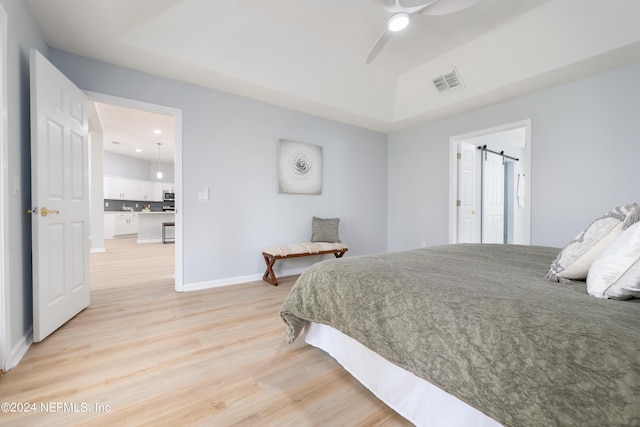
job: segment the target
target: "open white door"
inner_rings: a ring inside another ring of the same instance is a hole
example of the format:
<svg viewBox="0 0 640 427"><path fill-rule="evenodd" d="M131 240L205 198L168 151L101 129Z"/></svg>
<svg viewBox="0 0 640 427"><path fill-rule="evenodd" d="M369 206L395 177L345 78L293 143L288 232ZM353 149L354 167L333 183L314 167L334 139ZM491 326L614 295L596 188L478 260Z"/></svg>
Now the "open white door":
<svg viewBox="0 0 640 427"><path fill-rule="evenodd" d="M38 52L32 49L30 53L31 103L32 212L33 302L33 329L34 343L42 340L90 304L89 273L89 198L87 97L78 88Z"/></svg>
<svg viewBox="0 0 640 427"><path fill-rule="evenodd" d="M480 215L477 215L479 208L476 197L478 184L476 179L479 175L477 172L476 149L475 145L462 141L459 143L458 176L458 218L457 243L480 243L480 232L479 221Z"/></svg>

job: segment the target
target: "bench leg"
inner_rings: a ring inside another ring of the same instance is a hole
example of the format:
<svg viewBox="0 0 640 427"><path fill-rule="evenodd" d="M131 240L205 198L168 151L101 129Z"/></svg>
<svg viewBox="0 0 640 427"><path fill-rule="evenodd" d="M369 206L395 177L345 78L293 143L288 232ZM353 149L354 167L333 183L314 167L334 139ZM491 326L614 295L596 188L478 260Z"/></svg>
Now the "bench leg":
<svg viewBox="0 0 640 427"><path fill-rule="evenodd" d="M336 258L340 258L344 255L346 251L342 250L344 251L336 252L334 253L335 257Z"/></svg>
<svg viewBox="0 0 640 427"><path fill-rule="evenodd" d="M263 276L263 280L269 283L274 286L278 285L277 279L273 270L273 266L276 260L276 258L267 254L263 254L264 259L267 267Z"/></svg>

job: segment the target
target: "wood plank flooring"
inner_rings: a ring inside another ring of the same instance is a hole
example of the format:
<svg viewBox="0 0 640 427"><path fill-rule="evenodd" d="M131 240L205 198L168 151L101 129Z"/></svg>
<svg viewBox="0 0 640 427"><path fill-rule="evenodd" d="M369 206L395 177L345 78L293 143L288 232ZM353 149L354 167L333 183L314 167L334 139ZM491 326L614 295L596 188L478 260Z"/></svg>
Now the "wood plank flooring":
<svg viewBox="0 0 640 427"><path fill-rule="evenodd" d="M397 426L410 424L381 402L347 373L329 356L299 339L291 346L284 341L285 326L279 316L279 309L296 277L282 278L277 288L261 281L187 293L175 293L173 278L173 245L153 244L137 245L134 239L107 240L107 253L91 255L92 279L91 305L41 343L34 344L17 367L0 377L0 402L13 402L16 406L30 403L29 412L0 412L0 426L59 426L134 425L175 426L180 425L233 426Z"/></svg>

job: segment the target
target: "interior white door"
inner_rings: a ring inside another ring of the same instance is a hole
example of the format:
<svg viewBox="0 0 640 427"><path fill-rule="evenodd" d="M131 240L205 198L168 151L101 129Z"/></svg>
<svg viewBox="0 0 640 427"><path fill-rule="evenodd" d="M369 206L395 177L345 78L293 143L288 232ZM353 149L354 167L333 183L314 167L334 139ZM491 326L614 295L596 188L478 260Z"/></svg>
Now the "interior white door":
<svg viewBox="0 0 640 427"><path fill-rule="evenodd" d="M459 202L458 211L458 220L457 239L458 243L480 243L479 210L477 196L478 181L479 174L477 166L476 145L461 141L458 148L459 157L458 164L458 198Z"/></svg>
<svg viewBox="0 0 640 427"><path fill-rule="evenodd" d="M504 170L503 157L489 152L482 152L483 159L482 208L482 243L504 243Z"/></svg>
<svg viewBox="0 0 640 427"><path fill-rule="evenodd" d="M35 343L42 340L90 304L89 268L89 197L87 96L69 80L37 51L32 49L30 53L31 95L32 207L33 307L33 334Z"/></svg>

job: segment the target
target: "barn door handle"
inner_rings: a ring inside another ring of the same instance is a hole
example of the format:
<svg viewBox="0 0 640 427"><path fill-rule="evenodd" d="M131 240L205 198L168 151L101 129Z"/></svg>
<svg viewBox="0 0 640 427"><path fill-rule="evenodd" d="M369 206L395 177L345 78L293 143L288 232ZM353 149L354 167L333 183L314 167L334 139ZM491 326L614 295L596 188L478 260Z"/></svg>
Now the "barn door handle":
<svg viewBox="0 0 640 427"><path fill-rule="evenodd" d="M41 216L46 217L44 216L51 215L57 215L60 213L59 210L50 210L45 207L42 207L40 211Z"/></svg>

